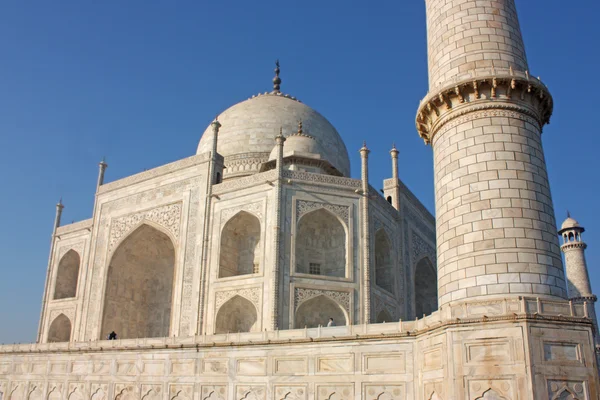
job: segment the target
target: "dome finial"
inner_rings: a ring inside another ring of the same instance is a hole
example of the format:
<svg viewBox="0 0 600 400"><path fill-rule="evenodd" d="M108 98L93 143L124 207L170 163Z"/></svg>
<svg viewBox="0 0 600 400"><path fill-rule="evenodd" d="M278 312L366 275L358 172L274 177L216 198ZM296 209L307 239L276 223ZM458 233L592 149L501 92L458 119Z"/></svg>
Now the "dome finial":
<svg viewBox="0 0 600 400"><path fill-rule="evenodd" d="M275 65L276 63L276 67L274 71L275 72L275 76L273 79L273 93L280 93L280 85L282 81L281 80L279 76L280 72L280 66L279 61L277 58Z"/></svg>
<svg viewBox="0 0 600 400"><path fill-rule="evenodd" d="M297 133L299 134L303 134L303 124L301 120L299 120L298 123L298 129Z"/></svg>
<svg viewBox="0 0 600 400"><path fill-rule="evenodd" d="M567 210L567 218L571 218L571 215L569 210Z"/></svg>

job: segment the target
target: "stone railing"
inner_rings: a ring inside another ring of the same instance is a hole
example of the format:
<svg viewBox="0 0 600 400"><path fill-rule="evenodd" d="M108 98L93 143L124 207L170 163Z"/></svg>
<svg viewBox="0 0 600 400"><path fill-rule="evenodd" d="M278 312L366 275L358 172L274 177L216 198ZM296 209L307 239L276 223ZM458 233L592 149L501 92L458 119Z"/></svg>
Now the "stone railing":
<svg viewBox="0 0 600 400"><path fill-rule="evenodd" d="M0 345L0 353L15 353L99 351L109 351L113 349L126 350L163 349L239 346L292 343L328 341L363 340L389 338L401 338L412 339L435 329L446 326L511 320L518 321L532 319L558 321L562 320L568 323L593 323L588 313L592 310L586 303L578 304L572 302L523 297L515 299L504 299L467 302L456 305L448 305L426 317L417 320L370 324L271 331L221 334L180 337L146 338L116 340L112 341L105 340L38 344L16 344Z"/></svg>

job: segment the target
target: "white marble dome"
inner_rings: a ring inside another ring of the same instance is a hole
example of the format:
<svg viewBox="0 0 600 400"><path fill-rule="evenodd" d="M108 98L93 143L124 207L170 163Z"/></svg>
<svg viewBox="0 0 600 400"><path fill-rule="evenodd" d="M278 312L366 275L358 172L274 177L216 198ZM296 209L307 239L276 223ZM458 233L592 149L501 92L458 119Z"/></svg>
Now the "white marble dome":
<svg viewBox="0 0 600 400"><path fill-rule="evenodd" d="M226 174L237 169L236 175L246 175L258 172L258 168L248 167L244 170L239 170L239 163L243 161L247 165L256 165L257 161L263 162L267 161L275 143L275 137L282 126L285 137L297 131L298 122L302 121L304 133L313 137L320 149L321 156L345 176L350 177L350 163L347 149L338 132L327 119L309 106L281 94L263 94L237 104L226 110L217 117L221 125L219 132L217 150L225 159ZM199 143L197 151L198 154L210 151L212 144L212 129L210 125L205 131ZM288 145L287 141L284 148Z"/></svg>

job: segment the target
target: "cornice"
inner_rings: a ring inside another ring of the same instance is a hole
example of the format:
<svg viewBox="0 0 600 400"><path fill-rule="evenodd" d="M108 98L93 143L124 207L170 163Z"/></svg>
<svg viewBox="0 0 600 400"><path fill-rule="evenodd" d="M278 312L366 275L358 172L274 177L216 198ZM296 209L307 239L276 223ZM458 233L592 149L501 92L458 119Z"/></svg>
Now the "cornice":
<svg viewBox="0 0 600 400"><path fill-rule="evenodd" d="M421 102L416 119L417 131L427 144L431 143L434 136L441 127L452 120L472 112L486 110L502 110L518 112L534 119L541 129L545 124L549 123L553 110L553 100L546 86L538 79L529 77L528 73L524 77L514 75L477 77L448 85L426 96Z"/></svg>

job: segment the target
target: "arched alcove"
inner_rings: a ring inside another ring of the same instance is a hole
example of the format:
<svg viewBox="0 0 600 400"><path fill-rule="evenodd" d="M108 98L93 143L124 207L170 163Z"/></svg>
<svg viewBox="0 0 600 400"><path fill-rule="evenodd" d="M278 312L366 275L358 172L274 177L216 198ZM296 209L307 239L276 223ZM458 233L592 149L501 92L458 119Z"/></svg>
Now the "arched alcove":
<svg viewBox="0 0 600 400"><path fill-rule="evenodd" d="M336 326L343 326L348 324L345 313L341 306L327 296L321 295L304 302L299 306L295 313L295 328L299 329L307 327L310 328L317 327L320 325L327 326L329 318L333 318Z"/></svg>
<svg viewBox="0 0 600 400"><path fill-rule="evenodd" d="M226 223L221 233L220 248L219 278L259 273L261 255L260 240L261 229L260 222L256 216L244 211L238 213Z"/></svg>
<svg viewBox="0 0 600 400"><path fill-rule="evenodd" d="M240 296L236 295L221 306L217 314L215 324L215 333L253 332L258 330L258 326L257 322L258 318L256 308L250 301Z"/></svg>
<svg viewBox="0 0 600 400"><path fill-rule="evenodd" d="M105 339L111 331L115 331L120 339L135 338L164 337L169 336L174 278L175 252L173 242L166 234L151 226L143 224L122 241L115 251L109 264L105 291L104 310L101 339Z"/></svg>
<svg viewBox="0 0 600 400"><path fill-rule="evenodd" d="M63 314L61 314L55 318L50 325L47 338L47 342L68 342L70 341L72 325L71 322L67 316Z"/></svg>
<svg viewBox="0 0 600 400"><path fill-rule="evenodd" d="M75 250L69 250L61 259L58 265L55 283L53 299L57 299L72 298L76 296L80 263L80 256Z"/></svg>
<svg viewBox="0 0 600 400"><path fill-rule="evenodd" d="M415 316L421 318L424 314L428 315L437 309L437 302L438 298L437 293L437 274L435 268L429 259L430 258L422 258L417 264L415 268L415 287L414 291L415 295Z"/></svg>
<svg viewBox="0 0 600 400"><path fill-rule="evenodd" d="M392 260L390 241L387 234L384 229L379 229L375 235L375 262L376 284L379 287L393 294L394 290L395 279Z"/></svg>
<svg viewBox="0 0 600 400"><path fill-rule="evenodd" d="M384 309L379 312L376 319L376 323L384 323L384 322L388 323L393 321L392 317L391 316L388 311Z"/></svg>
<svg viewBox="0 0 600 400"><path fill-rule="evenodd" d="M476 400L506 400L504 397L500 396L497 392L492 389L488 389L482 396L477 398Z"/></svg>
<svg viewBox="0 0 600 400"><path fill-rule="evenodd" d="M324 209L319 209L303 216L300 220L297 228L295 257L296 261L296 271L300 273L338 277L346 277L346 233L343 225L332 213Z"/></svg>

